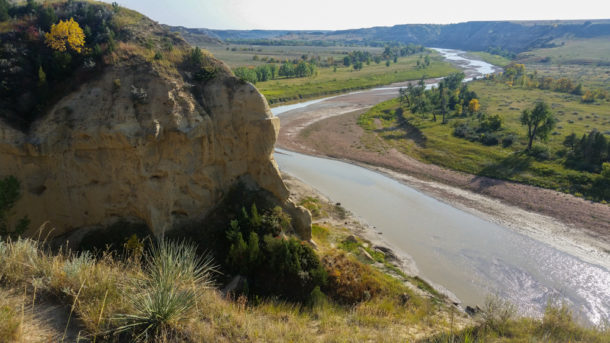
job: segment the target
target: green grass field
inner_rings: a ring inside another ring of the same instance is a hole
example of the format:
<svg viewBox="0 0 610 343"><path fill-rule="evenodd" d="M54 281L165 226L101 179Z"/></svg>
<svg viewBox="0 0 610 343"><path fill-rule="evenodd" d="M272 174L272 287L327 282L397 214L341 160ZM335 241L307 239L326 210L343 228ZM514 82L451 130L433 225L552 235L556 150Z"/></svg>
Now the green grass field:
<svg viewBox="0 0 610 343"><path fill-rule="evenodd" d="M323 61L330 57L336 60L342 60L345 55L354 50L367 51L373 54L381 54L384 48L370 47L356 47L334 46L327 47L315 46L269 46L247 45L237 45L233 44L225 45L213 45L201 45L200 47L210 52L217 58L225 62L232 68L243 66L256 66L266 63L260 59L265 57L280 60L287 60L300 59L303 55L314 56L319 56ZM253 59L255 55L259 57L258 61Z"/></svg>
<svg viewBox="0 0 610 343"><path fill-rule="evenodd" d="M488 63L498 66L503 67L507 65L512 62L511 60L502 56L497 55L478 51L480 52L468 52L469 55L472 55Z"/></svg>
<svg viewBox="0 0 610 343"><path fill-rule="evenodd" d="M378 64L372 61L369 66L365 64L361 70L354 70L351 66L345 67L341 64L337 66L336 72L332 67L327 68L319 67L317 75L312 77L279 79L256 83L256 87L261 91L271 105L297 101L304 99L320 97L362 89L385 85L396 82L432 77L440 77L458 70L443 60L437 52L430 50L431 64L427 68L418 69L416 63L421 54L398 58L397 63L392 62L388 68L383 60ZM289 60L300 59L305 55L309 57L319 56L321 61L326 61L330 58L340 62L352 50L367 51L374 55L378 55L383 52L383 48L334 46L330 47L304 46L284 46L210 45L202 47L233 68L244 66L255 66L265 64L264 58L279 60Z"/></svg>
<svg viewBox="0 0 610 343"><path fill-rule="evenodd" d="M605 37L601 37L585 39L572 39L568 38L556 39L552 43L559 45L552 48L537 49L532 51L523 52L516 57L523 62L530 63L546 59L549 59L548 63L557 64L597 64L610 65L610 37Z"/></svg>
<svg viewBox="0 0 610 343"><path fill-rule="evenodd" d="M416 64L419 55L415 55L399 58L397 63L392 63L388 68L384 62L377 64L373 62L369 65L365 65L363 69L357 71L350 67L337 68L335 73L332 68L320 68L317 76L306 78L280 79L257 83L256 86L263 94L271 104L294 101L302 99L320 97L326 95L379 86L401 81L414 80L422 78L439 77L458 70L450 64L444 61L435 51L432 55L430 66L424 69L417 69Z"/></svg>
<svg viewBox="0 0 610 343"><path fill-rule="evenodd" d="M586 195L591 180L598 175L569 169L564 166L565 159L557 153L564 149L562 143L565 137L574 132L579 136L596 128L610 136L610 102L605 101L592 104L581 104L578 96L544 90L511 88L507 85L481 80L469 84L470 89L474 90L479 96L482 111L488 114L500 114L503 118L503 130L517 134L520 139L512 146L504 149L501 145L489 146L453 136L454 126L465 118L451 118L448 124L443 125L428 118L424 119L405 110L405 116L412 126L411 130L418 130L425 138L425 144L406 138L396 138L404 135L396 135L405 129L399 123L394 112L400 105L397 99L391 100L376 106L360 117L361 126L371 132L380 127L375 127L374 120L378 118L383 128L395 128L387 131L377 130L376 135L402 152L423 161L440 165L452 169L474 174L509 180L572 193L582 193ZM533 107L533 102L543 99L550 105L559 122L549 137L548 142L537 142L549 147L552 156L550 160L539 161L523 153L526 146L526 132L519 120L522 109ZM368 138L365 144L370 148L375 145L375 140ZM581 185L574 182L580 178L586 179Z"/></svg>

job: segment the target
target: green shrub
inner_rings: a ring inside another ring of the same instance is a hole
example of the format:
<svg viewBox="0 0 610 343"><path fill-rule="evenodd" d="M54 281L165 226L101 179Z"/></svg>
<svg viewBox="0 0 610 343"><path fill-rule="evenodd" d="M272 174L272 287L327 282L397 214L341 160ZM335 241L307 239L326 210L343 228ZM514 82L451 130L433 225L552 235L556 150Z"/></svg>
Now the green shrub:
<svg viewBox="0 0 610 343"><path fill-rule="evenodd" d="M480 140L482 144L489 146L499 145L500 137L498 134L494 133L485 133L480 136Z"/></svg>
<svg viewBox="0 0 610 343"><path fill-rule="evenodd" d="M526 153L531 156L540 161L547 160L551 158L551 154L550 150L547 146L539 145L535 145Z"/></svg>
<svg viewBox="0 0 610 343"><path fill-rule="evenodd" d="M505 148L512 146L517 139L517 136L513 134L511 134L504 136L502 139L502 146Z"/></svg>
<svg viewBox="0 0 610 343"><path fill-rule="evenodd" d="M257 75L255 70L247 67L239 67L233 70L233 71L235 75L243 81L248 82L255 84L258 80Z"/></svg>
<svg viewBox="0 0 610 343"><path fill-rule="evenodd" d="M327 304L328 300L326 296L321 290L319 286L316 286L309 295L308 304L312 308L324 306L326 304Z"/></svg>
<svg viewBox="0 0 610 343"><path fill-rule="evenodd" d="M225 237L230 245L226 257L226 267L230 272L240 274L247 277L250 295L276 295L291 300L306 301L309 294L316 286L324 286L326 276L318 257L309 245L295 238L285 236L285 232L290 228L290 218L278 207L260 214L256 205L253 203L249 212L243 208L237 219L231 221Z"/></svg>
<svg viewBox="0 0 610 343"><path fill-rule="evenodd" d="M306 301L308 296L316 286L323 287L326 283L327 275L318 257L311 247L306 243L294 238L285 239L280 236L273 237L267 234L263 239L264 247L262 265L251 278L251 289L258 294L269 295L279 295L290 300Z"/></svg>
<svg viewBox="0 0 610 343"><path fill-rule="evenodd" d="M208 81L216 77L217 73L217 69L211 66L205 66L203 67L202 67L194 73L194 79L198 81Z"/></svg>
<svg viewBox="0 0 610 343"><path fill-rule="evenodd" d="M502 117L499 115L491 115L489 116L482 116L481 120L480 121L480 126L483 131L493 132L496 131L500 130L502 125L503 121Z"/></svg>

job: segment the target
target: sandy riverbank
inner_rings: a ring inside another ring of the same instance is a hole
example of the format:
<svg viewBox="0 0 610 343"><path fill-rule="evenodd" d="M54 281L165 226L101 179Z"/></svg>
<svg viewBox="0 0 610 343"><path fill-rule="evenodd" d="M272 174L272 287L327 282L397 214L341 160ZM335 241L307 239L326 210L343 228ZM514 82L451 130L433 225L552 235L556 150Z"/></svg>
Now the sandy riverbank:
<svg viewBox="0 0 610 343"><path fill-rule="evenodd" d="M293 111L288 115L281 117L282 127L277 145L283 148L308 154L343 159L385 173L404 183L453 206L537 239L587 261L610 269L610 206L591 202L570 195L536 187L461 173L418 161L388 147L371 151L361 144L362 136L366 134L356 123L359 114L378 102L396 96L396 93L371 94L363 93L337 97L306 108Z"/></svg>
<svg viewBox="0 0 610 343"><path fill-rule="evenodd" d="M458 297L445 287L433 282L420 273L414 260L407 252L403 251L386 239L380 231L352 212L346 211L343 217L340 218L333 214L318 218L313 218L313 223L328 227L341 228L345 228L354 235L368 242L372 248L384 251L387 260L393 265L409 276L415 277L416 276L426 282L438 292L446 297L447 304L451 304L455 305L460 304L462 312L466 305L475 305L473 304L462 304ZM296 203L299 203L301 199L312 197L318 199L328 207L334 206L336 202L309 185L295 177L289 174L283 173L282 178L290 192L290 199ZM406 284L414 291L423 296L429 297L430 294L415 287L411 283Z"/></svg>

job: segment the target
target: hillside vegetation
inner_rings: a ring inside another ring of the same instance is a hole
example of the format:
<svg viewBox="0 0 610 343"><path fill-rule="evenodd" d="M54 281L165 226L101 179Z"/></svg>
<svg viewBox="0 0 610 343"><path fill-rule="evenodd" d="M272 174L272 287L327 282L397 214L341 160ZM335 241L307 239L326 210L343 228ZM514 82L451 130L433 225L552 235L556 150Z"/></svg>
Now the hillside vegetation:
<svg viewBox="0 0 610 343"><path fill-rule="evenodd" d="M177 75L181 73L190 73L201 76L212 75L217 72L229 72L223 66L200 51L195 55L193 49L180 37L164 30L156 23L136 12L113 4L79 1L48 1L41 4L33 0L17 7L2 0L6 13L0 24L0 38L3 43L0 47L0 118L17 128L27 130L32 122L48 111L55 102L87 81L100 75L109 67L121 67L145 63L162 76ZM58 29L68 22L73 23L68 35L60 32L52 33L54 26ZM119 79L115 87L121 87ZM54 43L51 37L58 37Z"/></svg>
<svg viewBox="0 0 610 343"><path fill-rule="evenodd" d="M544 62L548 64L558 64L562 65L567 64L610 66L610 32L609 35L591 38L565 36L554 40L550 43L551 47L542 48L524 52L518 55L517 58L521 63L529 63Z"/></svg>
<svg viewBox="0 0 610 343"><path fill-rule="evenodd" d="M311 209L320 224L314 224L312 232L316 250L281 228L286 222L281 212L270 213L262 208L259 216L255 207L235 213L223 205L214 216L217 221L230 213L238 219L205 230L219 241L198 247L184 239L158 241L114 231L113 245L91 250L71 251L64 247L53 249L47 242L29 239L1 237L0 248L0 336L3 342L37 341L160 342L258 342L363 341L383 339L393 341L414 340L447 330L463 328L471 322L422 280L404 275L390 257L365 240L355 237L346 228L320 223L352 220L340 206L308 196L297 201ZM65 306L53 310L53 320L38 315L58 305ZM276 229L258 242L256 231ZM239 238L244 230L252 230L245 241ZM43 227L39 237L43 238L47 232ZM105 239L98 237L98 245ZM201 236L188 237L196 240Z"/></svg>

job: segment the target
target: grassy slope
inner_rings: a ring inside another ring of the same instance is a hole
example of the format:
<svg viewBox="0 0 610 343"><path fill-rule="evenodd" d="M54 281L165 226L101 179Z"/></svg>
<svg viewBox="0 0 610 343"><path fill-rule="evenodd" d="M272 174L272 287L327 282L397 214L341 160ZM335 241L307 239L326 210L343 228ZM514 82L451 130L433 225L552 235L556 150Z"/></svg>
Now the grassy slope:
<svg viewBox="0 0 610 343"><path fill-rule="evenodd" d="M573 81L577 84L582 83L585 88L594 89L604 89L610 92L610 66L585 65L579 64L569 64L565 65L549 64L541 64L526 64L526 70L536 70L540 76L549 76L554 78L565 77Z"/></svg>
<svg viewBox="0 0 610 343"><path fill-rule="evenodd" d="M441 77L457 70L451 65L441 60L443 59L434 51L431 65L426 69L416 69L416 62L419 55L414 55L397 59L399 63L392 63L388 68L383 62L379 64L371 63L368 67L366 64L362 70L356 71L349 67L338 68L336 72L329 68L320 69L318 75L310 78L299 78L274 80L258 83L256 86L271 104L275 103L315 97L384 85L396 82L419 79L423 77Z"/></svg>
<svg viewBox="0 0 610 343"><path fill-rule="evenodd" d="M552 64L593 64L602 63L606 65L610 64L610 37L598 37L594 38L584 39L562 38L552 42L560 46L550 48L538 49L520 54L517 59L527 62L530 62L550 57Z"/></svg>
<svg viewBox="0 0 610 343"><path fill-rule="evenodd" d="M197 284L186 285L196 291L195 306L170 322L165 330L174 339L150 341L159 342L249 342L374 341L381 337L396 342L446 331L449 323L447 307L435 296L427 297L412 289L427 287L421 281L400 276L390 276L382 270L398 270L387 262L383 255L372 250L369 244L361 240L347 244L345 238L351 233L344 228L314 225L313 234L314 240L319 243L319 253L322 258L337 262L329 273L344 282L342 288L349 289L361 281L377 290L368 301L344 305L327 299L319 301L314 307L271 299L253 299L225 297L215 288L203 288ZM117 319L122 314L136 314L133 301L141 292L148 292L134 280L146 278L146 269L135 259L116 259L110 256L94 260L91 255L53 254L45 251L34 241L20 240L0 243L0 294L18 294L25 292L28 296L10 302L0 301L0 337L14 337L6 342L16 342L28 335L20 327L31 326L40 305L31 301L34 291L37 298L74 308L72 331L80 331L80 336L90 338L97 335L97 342L114 342L116 337L110 334L122 324ZM59 341L62 332L49 332L48 341ZM375 256L375 261L363 258L361 247ZM306 199L308 203L320 206L316 199ZM26 323L21 317L22 307L26 309ZM382 266L381 270L371 266L375 262ZM414 286L406 287L405 282L413 281ZM464 327L458 324L457 313L454 327ZM461 316L460 323L466 320Z"/></svg>
<svg viewBox="0 0 610 343"><path fill-rule="evenodd" d="M478 58L488 63L498 66L503 67L507 65L512 62L511 60L499 55L492 54L485 52L468 52L469 55L473 55Z"/></svg>
<svg viewBox="0 0 610 343"><path fill-rule="evenodd" d="M490 114L500 114L504 119L503 127L507 130L519 134L520 138L518 143L509 148L499 146L488 146L453 136L453 124L460 118L454 118L446 125L416 116L405 111L407 118L426 138L425 145L418 145L413 141L405 138L397 139L394 131L378 132L377 136L396 147L402 152L427 162L468 173L510 180L568 192L574 192L570 178L577 175L593 176L593 174L568 169L563 166L563 159L559 158L547 161L539 161L519 153L524 150L526 141L525 132L519 121L519 117L523 109L530 107L537 100L542 99L551 105L557 117L560 121L547 143L553 153L563 148L562 143L565 136L573 132L580 135L595 128L610 135L610 103L584 104L580 103L577 97L569 94L538 90L525 90L485 81L470 82L470 88L479 94L483 111ZM394 99L376 106L361 117L360 122L365 129L371 130L376 129L372 119L378 118L384 127L396 127L398 123L392 111L399 106L398 101ZM375 140L368 139L366 143L370 147L375 145Z"/></svg>
<svg viewBox="0 0 610 343"><path fill-rule="evenodd" d="M487 306L477 322L468 321L463 315L449 310L434 293L425 297L416 288L427 290L428 286L416 278L407 278L368 242L352 236L349 230L326 222L343 223L346 217L343 208L308 195L297 201L314 212L313 239L318 245L318 254L324 259L343 262L334 264L328 273L346 284L364 282L377 288L371 299L352 305L342 305L332 301L320 299L314 306L308 306L269 299L253 299L226 297L213 288L203 288L195 282L178 283L178 290L189 289L195 293L195 305L185 312L172 316L158 336L148 338L148 342L310 342L314 341L333 342L400 342L411 341L434 342L456 342L450 338L457 334L460 343L476 336L478 342L506 342L541 341L608 342L610 332L594 328L584 328L575 323L566 308L549 307L543 319L516 318L508 305L496 301L491 303L501 306L494 310ZM135 280L147 279L147 269L137 259L137 252L126 259L116 259L109 255L96 259L91 256L48 252L33 240L0 241L0 337L8 342L33 341L60 341L65 330L75 336L102 342L116 342L118 337L111 333L122 323L116 320L123 314L135 313L133 300L148 290ZM50 305L63 305L62 320L34 339L30 328L45 327L44 318L37 313ZM181 279L190 280L187 274L181 274ZM70 325L65 322L67 317L73 318ZM408 288L404 282L412 283Z"/></svg>

